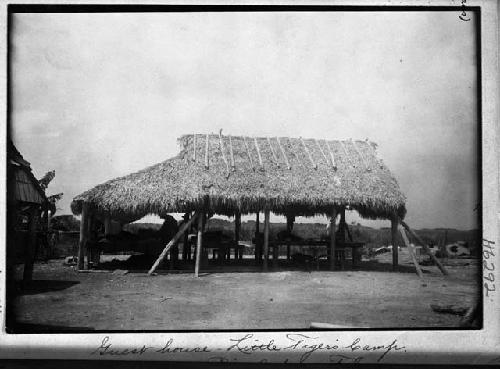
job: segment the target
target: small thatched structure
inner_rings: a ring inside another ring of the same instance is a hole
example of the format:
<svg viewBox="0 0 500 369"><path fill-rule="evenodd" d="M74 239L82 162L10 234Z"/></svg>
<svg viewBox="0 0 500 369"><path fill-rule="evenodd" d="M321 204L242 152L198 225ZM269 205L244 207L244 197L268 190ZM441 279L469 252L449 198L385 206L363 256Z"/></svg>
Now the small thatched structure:
<svg viewBox="0 0 500 369"><path fill-rule="evenodd" d="M148 214L184 213L200 209L223 215L245 214L263 211L267 205L273 213L311 216L318 214L331 214L332 207L348 206L367 218L389 219L395 214L402 218L405 214L405 198L391 172L376 155L376 144L366 141L333 141L293 138L258 138L199 134L182 136L179 140L182 150L177 156L133 174L111 180L75 197L71 206L74 214L80 214L83 201L90 204L97 213L125 222L134 221Z"/></svg>
<svg viewBox="0 0 500 369"><path fill-rule="evenodd" d="M338 214L344 214L346 208L357 210L362 217L376 219L391 219L394 238L398 219L404 218L406 212L405 199L394 177L376 154L376 144L366 141L332 141L312 139L223 136L219 133L210 135L196 134L182 136L179 140L182 149L177 156L138 172L106 182L74 198L71 206L74 214L82 214L81 244L85 245L89 219L119 220L123 223L135 221L149 214L156 214L162 217L169 213L195 213L188 224L182 228L166 248L150 271L154 271L160 261L192 222L198 221L198 254L201 248L202 230L206 213L236 216L235 238L238 238L238 225L241 214L264 212L264 269L266 269L269 247L269 212L286 215L290 223L297 216L328 215L332 226L329 254L332 269L334 268L335 248L335 219ZM83 261L82 247L79 253ZM197 253L196 263L201 259ZM393 263L397 264L397 254ZM200 267L196 264L196 274Z"/></svg>

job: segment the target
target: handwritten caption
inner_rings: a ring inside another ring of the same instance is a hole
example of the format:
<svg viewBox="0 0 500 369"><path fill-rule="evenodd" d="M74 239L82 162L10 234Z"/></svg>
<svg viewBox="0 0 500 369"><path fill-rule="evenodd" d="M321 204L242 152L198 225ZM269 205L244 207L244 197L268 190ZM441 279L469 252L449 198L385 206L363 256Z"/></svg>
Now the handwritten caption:
<svg viewBox="0 0 500 369"><path fill-rule="evenodd" d="M495 256L495 242L483 238L483 250L482 254L483 258L483 285L485 292L486 297L490 297L490 294L496 290L495 281L495 273L494 275L495 268L495 264L492 258Z"/></svg>
<svg viewBox="0 0 500 369"><path fill-rule="evenodd" d="M159 355L180 353L199 354L211 353L214 355L208 355L207 360L211 362L222 362L237 361L235 354L240 354L246 358L250 355L258 354L260 356L267 353L291 353L284 359L285 363L290 361L302 363L309 361L315 355L321 352L328 353L328 361L336 363L361 363L365 358L367 353L375 354L376 361L381 363L389 354L402 350L406 353L406 347L397 344L397 339L376 345L366 343L359 337L347 343L341 343L338 338L333 342L323 342L319 338L299 333L290 333L285 335L285 340L279 344L273 339L261 341L252 333L228 339L227 345L211 349L207 346L199 346L185 347L176 344L173 338L166 339L164 346L158 347L142 345L142 346L123 348L115 348L109 336L104 337L100 344L91 354L101 356L123 356L151 354ZM269 358L260 358L259 362L268 362ZM233 353L229 358L228 353Z"/></svg>

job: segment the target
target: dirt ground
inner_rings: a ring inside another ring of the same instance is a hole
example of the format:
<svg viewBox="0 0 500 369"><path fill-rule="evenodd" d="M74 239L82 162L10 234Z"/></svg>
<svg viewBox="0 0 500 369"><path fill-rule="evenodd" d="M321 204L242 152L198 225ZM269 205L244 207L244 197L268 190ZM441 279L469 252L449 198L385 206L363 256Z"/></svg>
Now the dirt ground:
<svg viewBox="0 0 500 369"><path fill-rule="evenodd" d="M350 268L332 272L313 268L309 271L284 265L267 273L261 273L259 268L252 266L209 267L197 278L190 272L149 276L145 273L121 270L86 273L77 272L74 267L64 265L64 259L51 260L47 263L36 263L32 284L13 301L17 323L12 329L17 332L111 330L216 330L309 329L311 322L329 323L344 328L457 327L461 317L456 315L437 313L431 309L430 304L453 304L468 306L474 304L480 287L478 278L479 262L472 259L449 260L447 268L451 275L443 276L436 266L424 266L424 279L419 279L403 250L400 254L400 267L398 272L391 272L390 254L379 255L376 260L364 261L354 270Z"/></svg>

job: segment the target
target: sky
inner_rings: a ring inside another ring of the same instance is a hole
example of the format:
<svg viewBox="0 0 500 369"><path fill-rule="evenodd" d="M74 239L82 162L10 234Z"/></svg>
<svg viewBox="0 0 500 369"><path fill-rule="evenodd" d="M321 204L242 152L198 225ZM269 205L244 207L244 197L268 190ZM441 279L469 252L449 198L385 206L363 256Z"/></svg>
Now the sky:
<svg viewBox="0 0 500 369"><path fill-rule="evenodd" d="M230 135L279 136L336 139L370 139L378 144L378 155L392 171L407 199L407 222L414 228L447 227L461 229L477 228L478 185L477 180L477 71L474 15L469 22L460 21L458 12L395 12L110 13L26 13L14 15L11 29L12 139L39 179L47 171L54 169L57 175L47 190L49 194L64 192L57 214L71 214L69 206L73 197L98 184L160 162L178 153L177 137L187 133L215 133L221 129ZM387 221L364 221L350 213L348 220L376 227L390 225Z"/></svg>

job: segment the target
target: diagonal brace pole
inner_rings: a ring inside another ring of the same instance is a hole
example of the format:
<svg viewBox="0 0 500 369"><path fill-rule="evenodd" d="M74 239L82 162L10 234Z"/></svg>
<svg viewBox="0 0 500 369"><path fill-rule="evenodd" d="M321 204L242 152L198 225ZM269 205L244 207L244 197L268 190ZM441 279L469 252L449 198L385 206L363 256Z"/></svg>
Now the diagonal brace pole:
<svg viewBox="0 0 500 369"><path fill-rule="evenodd" d="M148 273L148 275L151 275L156 269L165 257L170 249L178 240L184 233L193 222L194 220L198 218L198 212L196 212L192 218L187 222L183 224L173 238L171 239L157 259L151 268Z"/></svg>

